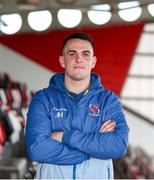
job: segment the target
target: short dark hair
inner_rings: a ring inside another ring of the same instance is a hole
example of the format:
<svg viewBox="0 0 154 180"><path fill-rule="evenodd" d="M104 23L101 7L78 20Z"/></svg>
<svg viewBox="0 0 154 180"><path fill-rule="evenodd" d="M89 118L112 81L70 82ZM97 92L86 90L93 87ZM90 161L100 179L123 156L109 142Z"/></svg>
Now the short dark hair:
<svg viewBox="0 0 154 180"><path fill-rule="evenodd" d="M79 39L89 41L92 47L94 48L94 45L93 40L89 34L88 33L78 32L70 35L65 39L64 39L62 46L62 49L64 49L64 47L67 43L69 40L75 39Z"/></svg>

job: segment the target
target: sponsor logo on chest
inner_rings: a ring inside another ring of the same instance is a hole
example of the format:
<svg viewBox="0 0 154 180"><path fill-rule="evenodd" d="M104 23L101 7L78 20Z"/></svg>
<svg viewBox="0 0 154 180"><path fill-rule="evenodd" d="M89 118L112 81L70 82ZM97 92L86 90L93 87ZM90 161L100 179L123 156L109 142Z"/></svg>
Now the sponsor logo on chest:
<svg viewBox="0 0 154 180"><path fill-rule="evenodd" d="M100 108L99 104L90 104L89 107L89 115L95 117L101 116L100 115Z"/></svg>

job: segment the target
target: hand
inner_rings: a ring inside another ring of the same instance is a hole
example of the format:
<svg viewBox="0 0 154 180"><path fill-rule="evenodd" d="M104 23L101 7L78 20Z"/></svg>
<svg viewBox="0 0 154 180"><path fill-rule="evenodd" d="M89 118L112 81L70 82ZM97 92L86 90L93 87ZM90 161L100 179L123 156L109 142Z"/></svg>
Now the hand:
<svg viewBox="0 0 154 180"><path fill-rule="evenodd" d="M116 122L110 119L111 120L108 120L104 123L102 125L99 131L100 133L109 132L113 132L114 131L116 126Z"/></svg>
<svg viewBox="0 0 154 180"><path fill-rule="evenodd" d="M50 137L55 140L59 141L60 143L62 141L63 133L63 131L60 131L52 133Z"/></svg>

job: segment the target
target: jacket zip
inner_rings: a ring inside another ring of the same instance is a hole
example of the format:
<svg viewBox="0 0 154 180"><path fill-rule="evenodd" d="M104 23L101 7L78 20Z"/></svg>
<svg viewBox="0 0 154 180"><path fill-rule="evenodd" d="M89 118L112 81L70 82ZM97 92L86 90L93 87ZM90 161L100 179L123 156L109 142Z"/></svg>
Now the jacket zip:
<svg viewBox="0 0 154 180"><path fill-rule="evenodd" d="M110 179L110 168L108 166L108 179Z"/></svg>
<svg viewBox="0 0 154 180"><path fill-rule="evenodd" d="M76 178L76 165L73 165L73 175L72 179L75 180ZM67 94L72 100L76 102L75 98L71 95L68 93Z"/></svg>
<svg viewBox="0 0 154 180"><path fill-rule="evenodd" d="M40 168L39 179L42 179L42 173L43 163L42 163Z"/></svg>
<svg viewBox="0 0 154 180"><path fill-rule="evenodd" d="M75 180L76 178L76 165L73 165L73 178L71 179Z"/></svg>

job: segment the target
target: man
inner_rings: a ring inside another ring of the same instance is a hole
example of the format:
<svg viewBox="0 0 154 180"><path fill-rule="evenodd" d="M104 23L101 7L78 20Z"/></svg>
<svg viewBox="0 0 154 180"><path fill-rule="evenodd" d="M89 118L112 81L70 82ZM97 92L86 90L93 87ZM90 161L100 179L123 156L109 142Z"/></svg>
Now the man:
<svg viewBox="0 0 154 180"><path fill-rule="evenodd" d="M50 81L49 87L39 91L35 94L29 107L28 118L26 128L26 138L28 153L31 160L39 162L38 163L36 178L43 179L113 179L113 174L112 159L123 156L126 150L128 141L128 128L122 108L117 96L112 92L104 89L97 74L91 73L91 70L95 67L96 61L96 56L94 56L93 43L91 38L88 34L80 33L75 33L66 38L63 43L62 54L59 59L60 64L64 69L64 73L60 73L53 76Z"/></svg>

